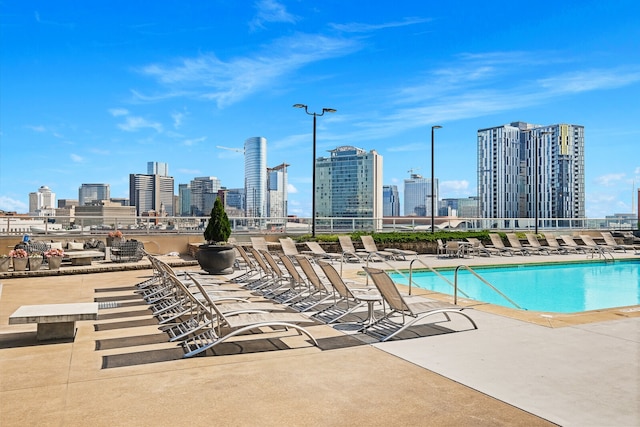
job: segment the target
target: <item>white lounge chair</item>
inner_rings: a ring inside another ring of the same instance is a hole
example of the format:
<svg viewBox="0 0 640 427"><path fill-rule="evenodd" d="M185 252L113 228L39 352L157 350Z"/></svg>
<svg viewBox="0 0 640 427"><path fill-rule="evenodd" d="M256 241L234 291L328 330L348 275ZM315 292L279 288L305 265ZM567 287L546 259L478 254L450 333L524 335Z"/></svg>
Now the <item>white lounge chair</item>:
<svg viewBox="0 0 640 427"><path fill-rule="evenodd" d="M303 254L307 254L311 255L316 259L325 259L331 261L335 260L339 260L342 258L342 254L336 253L332 253L326 252L318 242L310 241L304 242L308 247L310 251L302 251Z"/></svg>
<svg viewBox="0 0 640 427"><path fill-rule="evenodd" d="M369 259L372 259L374 257L382 260L395 259L394 253L387 251L379 251L372 236L368 235L361 235L360 238L363 245L364 249L369 255Z"/></svg>
<svg viewBox="0 0 640 427"><path fill-rule="evenodd" d="M366 294L376 290L374 288L355 288L346 284L333 266L328 263L318 260L318 264L322 270L335 293L332 304L311 316L328 324L336 322L341 319L359 309L367 305L367 303L358 299L358 294Z"/></svg>
<svg viewBox="0 0 640 427"><path fill-rule="evenodd" d="M508 254L512 256L516 253L523 254L522 251L514 248L505 246L500 235L494 233L490 233L489 236L491 240L493 247L501 252L501 254Z"/></svg>
<svg viewBox="0 0 640 427"><path fill-rule="evenodd" d="M600 232L604 240L606 245L610 247L613 250L620 250L624 252L628 250L632 250L637 251L640 247L638 246L623 244L618 243L610 232Z"/></svg>
<svg viewBox="0 0 640 427"><path fill-rule="evenodd" d="M342 252L343 261L348 262L362 262L367 260L369 256L369 253L365 251L357 251L350 237L345 235L340 235L338 237Z"/></svg>
<svg viewBox="0 0 640 427"><path fill-rule="evenodd" d="M382 341L387 341L424 318L438 314L443 314L447 321L451 321L449 314L458 314L468 319L474 330L478 328L473 319L463 312L466 308L460 306L438 302L423 301L410 303L401 295L390 276L383 270L367 267L363 268L372 279L387 306L386 313L370 325L363 327L363 332Z"/></svg>
<svg viewBox="0 0 640 427"><path fill-rule="evenodd" d="M524 233L531 247L546 251L548 254L552 252L559 254L566 254L567 252L563 250L559 247L554 247L546 245L542 245L534 233Z"/></svg>
<svg viewBox="0 0 640 427"><path fill-rule="evenodd" d="M521 250L522 253L530 255L533 254L543 254L547 255L550 253L545 249L538 247L526 246L522 245L519 239L515 233L506 233L508 241L512 248Z"/></svg>

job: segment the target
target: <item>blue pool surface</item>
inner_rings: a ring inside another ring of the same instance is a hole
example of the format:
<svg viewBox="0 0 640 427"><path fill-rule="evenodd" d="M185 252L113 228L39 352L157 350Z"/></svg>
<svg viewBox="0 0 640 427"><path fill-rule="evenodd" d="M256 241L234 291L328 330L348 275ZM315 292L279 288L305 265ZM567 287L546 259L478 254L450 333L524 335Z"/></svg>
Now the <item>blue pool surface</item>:
<svg viewBox="0 0 640 427"><path fill-rule="evenodd" d="M473 270L524 309L529 310L562 313L570 313L625 306L640 305L640 261L618 261L611 262L541 265L524 265L488 268L475 266ZM458 294L459 298L467 298L512 308L516 308L488 286L464 269L460 269L458 275L458 288L467 295ZM451 295L454 288L430 271L413 272L413 286ZM405 277L397 273L391 273L391 277L399 284L408 284L408 272ZM453 284L454 278L454 270L437 270Z"/></svg>

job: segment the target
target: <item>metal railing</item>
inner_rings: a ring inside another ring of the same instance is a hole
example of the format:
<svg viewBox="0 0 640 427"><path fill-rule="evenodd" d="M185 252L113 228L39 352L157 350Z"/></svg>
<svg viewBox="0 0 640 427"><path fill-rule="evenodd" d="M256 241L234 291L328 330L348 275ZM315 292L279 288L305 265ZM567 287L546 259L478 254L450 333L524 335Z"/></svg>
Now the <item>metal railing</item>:
<svg viewBox="0 0 640 427"><path fill-rule="evenodd" d="M458 272L460 268L464 268L471 273L482 282L488 286L506 300L520 310L524 309L508 297L493 285L473 270L473 269L466 265L460 265L456 267L454 275L454 304L457 304L457 293L459 292L458 285Z"/></svg>
<svg viewBox="0 0 640 427"><path fill-rule="evenodd" d="M129 230L138 233L186 233L201 234L206 226L209 217L183 217L77 216L38 217L34 216L10 216L0 217L0 234L5 235L38 234L56 234L67 233L88 235L95 234L105 234L116 229L124 231ZM334 234L358 231L392 232L431 231L431 219L426 217L336 218L317 217L316 222L316 233ZM437 217L435 229L457 231L492 230L499 231L528 232L535 229L535 220L531 218L450 218ZM254 233L311 234L311 218L279 218L229 217L233 233ZM538 219L538 229L549 231L595 230L599 229L614 230L634 230L638 228L638 220L634 218L582 218L580 219Z"/></svg>

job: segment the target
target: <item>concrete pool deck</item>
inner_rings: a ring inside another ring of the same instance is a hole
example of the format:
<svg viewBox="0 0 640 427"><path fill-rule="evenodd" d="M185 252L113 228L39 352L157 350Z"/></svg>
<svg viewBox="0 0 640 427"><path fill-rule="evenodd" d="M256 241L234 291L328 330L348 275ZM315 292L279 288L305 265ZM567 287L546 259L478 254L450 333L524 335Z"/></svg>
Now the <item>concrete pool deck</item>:
<svg viewBox="0 0 640 427"><path fill-rule="evenodd" d="M109 366L105 361L124 355L143 358L175 349L164 340L154 340L159 331L141 301L132 298L132 286L150 276L150 269L61 276L3 279L0 301L0 425L164 425L180 423L223 425L478 425L640 425L640 312L637 306L592 312L564 318L542 317L540 313L524 313L531 319L515 317L511 310L482 306L471 312L480 329L378 343L340 345L346 332L324 324L308 328L321 341L339 343L321 349L310 346L300 337L286 332L278 339L291 349L203 357L187 360L131 361L125 366ZM95 301L96 297L122 303L102 310L98 321L79 322L75 341L39 345L35 340L35 325L8 325L8 316L20 305ZM489 264L585 260L584 255L551 255L457 259L422 258L431 266ZM363 282L360 264L347 264L343 275ZM408 261L392 262L399 268L407 267ZM633 254L616 254L616 258L636 258Z"/></svg>

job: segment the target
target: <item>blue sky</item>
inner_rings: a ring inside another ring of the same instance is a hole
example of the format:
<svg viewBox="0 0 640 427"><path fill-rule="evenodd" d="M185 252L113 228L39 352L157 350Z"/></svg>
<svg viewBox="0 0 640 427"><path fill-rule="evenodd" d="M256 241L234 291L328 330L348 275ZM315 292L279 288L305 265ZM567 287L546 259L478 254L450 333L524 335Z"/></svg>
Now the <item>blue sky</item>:
<svg viewBox="0 0 640 427"><path fill-rule="evenodd" d="M28 212L28 194L47 184L59 198L77 199L81 183L110 183L112 197L128 197L128 173L146 173L147 161L167 162L177 185L198 176L217 176L227 188L243 187L243 154L215 147L220 146L242 148L245 138L262 135L268 139L268 166L289 163L289 214L311 216L312 118L291 105L302 102L318 113L324 106L339 110L318 119L318 156L342 144L377 150L383 157L385 184L397 184L400 191L410 169L430 177L430 126L444 126L436 134L435 172L442 197L476 196L476 130L518 121L540 124L572 123L586 126L586 209L589 217L632 212L633 189L640 186L640 9L638 1L431 1L325 0L321 2L272 0L150 1L24 1L0 1L0 209Z"/></svg>

